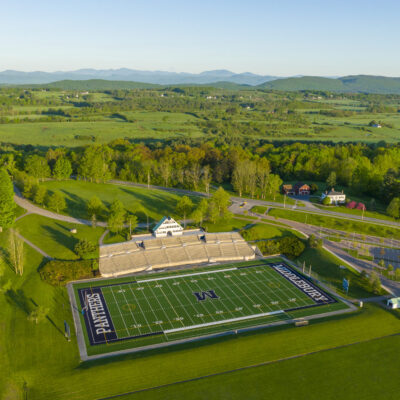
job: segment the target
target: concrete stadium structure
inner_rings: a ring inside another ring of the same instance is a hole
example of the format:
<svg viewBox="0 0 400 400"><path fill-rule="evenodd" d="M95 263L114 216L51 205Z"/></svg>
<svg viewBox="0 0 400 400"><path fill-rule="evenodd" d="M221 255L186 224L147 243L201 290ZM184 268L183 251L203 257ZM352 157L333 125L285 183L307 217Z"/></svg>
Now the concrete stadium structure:
<svg viewBox="0 0 400 400"><path fill-rule="evenodd" d="M141 235L133 236L131 241L120 243L100 246L100 252L99 267L101 275L105 277L114 277L142 271L186 265L233 261L244 261L254 259L256 255L255 249L244 240L239 233L234 232L222 233L206 233L200 230L184 231L182 235L156 238L152 235Z"/></svg>

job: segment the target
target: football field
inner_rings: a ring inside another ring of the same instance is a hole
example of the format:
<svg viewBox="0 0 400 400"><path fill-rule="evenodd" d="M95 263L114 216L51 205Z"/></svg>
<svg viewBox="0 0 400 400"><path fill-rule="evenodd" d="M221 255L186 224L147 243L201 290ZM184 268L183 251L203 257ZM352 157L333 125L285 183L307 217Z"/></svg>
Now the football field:
<svg viewBox="0 0 400 400"><path fill-rule="evenodd" d="M335 299L286 264L282 263L261 263L249 265L218 267L200 271L192 270L186 272L157 276L148 275L122 282L102 284L77 288L79 306L86 330L87 339L90 346L107 345L123 341L131 341L131 348L143 343L142 339L159 337L159 341L167 341L181 338L205 335L209 333L255 325L266 320L288 319L293 311L337 303Z"/></svg>

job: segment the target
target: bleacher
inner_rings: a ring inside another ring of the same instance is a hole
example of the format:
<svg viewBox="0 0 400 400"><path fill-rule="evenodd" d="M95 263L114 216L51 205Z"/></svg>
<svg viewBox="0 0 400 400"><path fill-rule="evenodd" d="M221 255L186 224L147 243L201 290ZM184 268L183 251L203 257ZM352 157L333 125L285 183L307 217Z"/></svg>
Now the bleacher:
<svg viewBox="0 0 400 400"><path fill-rule="evenodd" d="M154 238L142 238L137 241L133 240L128 242L102 246L100 248L100 259L99 268L102 275L106 277L123 275L148 269L166 268L181 265L198 264L225 261L247 260L255 257L255 251L237 232L219 233L205 233L193 232L193 233L176 237Z"/></svg>

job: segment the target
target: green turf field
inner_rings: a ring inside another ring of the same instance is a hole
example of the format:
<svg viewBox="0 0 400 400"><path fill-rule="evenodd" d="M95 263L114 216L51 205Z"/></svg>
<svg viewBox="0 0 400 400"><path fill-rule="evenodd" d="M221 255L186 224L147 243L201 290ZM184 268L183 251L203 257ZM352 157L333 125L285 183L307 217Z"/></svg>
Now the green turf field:
<svg viewBox="0 0 400 400"><path fill-rule="evenodd" d="M268 263L263 261L219 267L214 266L203 270L193 270L158 276L148 275L136 279L130 278L98 282L94 285L90 282L75 284L74 291L81 322L84 332L88 355L140 347L240 329L294 318L301 312L302 316L311 314L320 307L324 307L323 312L341 309L343 305L282 262Z"/></svg>

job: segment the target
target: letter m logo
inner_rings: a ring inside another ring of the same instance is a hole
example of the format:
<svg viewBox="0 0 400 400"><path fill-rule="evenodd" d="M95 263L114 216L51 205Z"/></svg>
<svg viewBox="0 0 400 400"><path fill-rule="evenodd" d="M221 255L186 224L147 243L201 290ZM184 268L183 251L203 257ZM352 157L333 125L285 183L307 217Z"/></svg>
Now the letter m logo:
<svg viewBox="0 0 400 400"><path fill-rule="evenodd" d="M209 291L195 292L193 293L196 297L198 301L202 301L206 300L207 297L211 299L217 299L219 298L214 291L215 290L207 290Z"/></svg>

